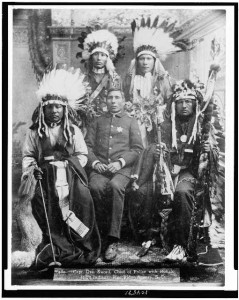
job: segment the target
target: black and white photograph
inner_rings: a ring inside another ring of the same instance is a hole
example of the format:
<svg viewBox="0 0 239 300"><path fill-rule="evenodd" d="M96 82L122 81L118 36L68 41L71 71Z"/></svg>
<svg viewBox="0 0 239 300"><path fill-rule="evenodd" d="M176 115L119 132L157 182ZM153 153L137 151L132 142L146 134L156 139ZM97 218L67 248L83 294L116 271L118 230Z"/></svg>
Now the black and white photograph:
<svg viewBox="0 0 239 300"><path fill-rule="evenodd" d="M24 3L4 6L3 17L8 27L8 117L6 121L8 125L7 180L7 199L1 215L7 215L5 240L6 260L3 260L5 291L22 291L51 289L124 290L124 296L150 297L150 290L206 290L223 292L227 288L236 289L236 263L234 222L237 212L234 208L234 106L235 102L234 87L234 40L236 4L200 5L196 2L190 5L162 4L101 4L57 3L50 5Z"/></svg>

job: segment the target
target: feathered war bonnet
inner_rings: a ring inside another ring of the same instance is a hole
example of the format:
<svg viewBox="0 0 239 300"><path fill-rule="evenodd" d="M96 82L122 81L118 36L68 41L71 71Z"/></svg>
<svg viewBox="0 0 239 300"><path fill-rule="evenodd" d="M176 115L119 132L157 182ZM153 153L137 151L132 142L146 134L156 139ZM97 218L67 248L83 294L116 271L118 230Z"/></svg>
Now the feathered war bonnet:
<svg viewBox="0 0 239 300"><path fill-rule="evenodd" d="M172 101L171 106L171 110L172 132L172 147L177 149L177 138L176 133L177 135L176 124L176 111L175 107L176 103L178 100L189 99L196 101L195 116L195 120L193 126L191 135L187 142L189 144L194 143L196 139L196 135L199 129L198 118L200 114L200 107L203 100L203 97L200 91L204 86L201 83L197 84L193 83L189 80L183 80L176 82L173 88ZM186 142L186 139L185 141L182 142Z"/></svg>
<svg viewBox="0 0 239 300"><path fill-rule="evenodd" d="M134 50L136 57L138 57L143 54L150 54L155 58L159 57L162 61L166 58L167 54L181 50L178 46L174 44L174 39L172 33L174 30L176 22L170 24L168 20L164 20L163 22L159 20L159 16L157 16L152 22L150 17L147 18L147 21L143 18L140 20L135 19L131 24L132 31L133 35L133 44Z"/></svg>
<svg viewBox="0 0 239 300"><path fill-rule="evenodd" d="M166 59L167 55L172 54L177 52L186 51L193 49L195 45L187 39L179 39L180 35L182 34L183 30L175 27L177 22L178 21L171 22L169 18L165 20L160 19L159 15L152 20L149 16L147 19L143 18L141 20L137 19L133 20L131 24L132 31L133 37L133 46L135 54L135 58L131 62L128 73L133 79L136 74L136 59L144 54L149 54L155 58L155 66L153 71L153 75L156 76L156 75L160 76L166 73L161 61Z"/></svg>
<svg viewBox="0 0 239 300"><path fill-rule="evenodd" d="M94 54L96 52L102 52L107 55L107 59L106 68L109 73L113 78L113 73L115 72L115 68L113 62L116 58L119 46L117 37L112 33L106 29L101 29L99 30L90 32L87 36L85 33L78 39L80 43L79 47L83 49L83 51L76 55L79 57L82 57L82 60L85 61L89 60L90 56Z"/></svg>
<svg viewBox="0 0 239 300"><path fill-rule="evenodd" d="M40 84L36 94L39 101L39 105L37 109L37 114L35 111L32 118L34 124L38 129L38 133L41 138L44 132L49 137L48 131L48 127L45 121L43 107L49 104L61 104L64 108L63 133L66 140L72 143L72 137L69 125L69 117L72 121L78 117L76 112L81 102L84 101L87 90L88 83L83 82L84 76L80 69L69 68L68 70L64 69L58 69L54 68L54 69L47 73L45 73Z"/></svg>
<svg viewBox="0 0 239 300"><path fill-rule="evenodd" d="M181 49L173 44L174 40L172 33L174 30L176 22L169 24L169 20L165 20L161 23L158 15L153 21L149 16L147 19L143 18L141 20L135 19L131 24L132 31L133 37L133 47L135 54L135 58L137 58L141 55L148 54L152 56L156 59L155 63L155 67L158 73L164 73L165 71L160 61L165 59L168 54L179 50ZM130 63L135 65L135 59Z"/></svg>

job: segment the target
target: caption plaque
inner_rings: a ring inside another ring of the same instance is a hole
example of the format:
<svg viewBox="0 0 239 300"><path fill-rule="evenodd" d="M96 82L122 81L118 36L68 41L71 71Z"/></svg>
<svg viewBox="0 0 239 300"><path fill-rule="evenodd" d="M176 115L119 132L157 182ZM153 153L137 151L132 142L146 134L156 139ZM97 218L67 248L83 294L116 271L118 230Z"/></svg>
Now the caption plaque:
<svg viewBox="0 0 239 300"><path fill-rule="evenodd" d="M98 282L107 281L115 281L113 282L122 281L157 281L157 283L180 283L180 272L179 268L149 268L145 269L131 268L97 268L71 269L55 268L53 281L88 281L100 281Z"/></svg>

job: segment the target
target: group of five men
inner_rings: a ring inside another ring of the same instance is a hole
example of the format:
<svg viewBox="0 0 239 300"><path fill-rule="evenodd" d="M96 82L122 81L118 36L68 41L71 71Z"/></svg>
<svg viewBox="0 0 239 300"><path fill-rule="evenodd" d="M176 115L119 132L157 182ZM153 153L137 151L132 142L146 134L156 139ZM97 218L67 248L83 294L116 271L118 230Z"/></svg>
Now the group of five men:
<svg viewBox="0 0 239 300"><path fill-rule="evenodd" d="M33 173L37 181L35 191L31 201L33 214L43 234L42 242L37 246L35 264L39 267L49 264L53 256L64 266L76 266L95 262L103 249L105 261L114 261L117 255L117 246L120 236L126 189L130 185L133 167L137 165L139 171L137 181L138 187L133 193L129 207L136 228L149 229L155 206L154 187L149 192L149 184L155 185L155 167L163 155L165 163L164 167L173 196L172 209L169 220L172 249L168 258L176 261L187 258L188 242L195 203L195 189L198 161L200 153L208 153L217 147L208 141L200 142L198 132L194 130L197 125L196 112L202 101L202 96L190 81L183 81L174 85L158 59L157 47L142 43L137 44L135 55L123 84L115 71L112 61L116 55L115 38L107 30L101 30L88 36L85 41L84 55L89 54L88 71L83 80L91 85L90 100L100 102L101 115L88 126L85 139L80 129L74 123L74 116L71 112L71 102L79 99L79 93L66 93L59 93L60 78L64 77L66 82L73 82L77 73L60 70L54 70L45 76L38 90L39 106L32 119L33 123L28 132L23 149L23 179ZM166 103L165 119L161 124L161 142L157 141L156 137L149 136L143 123L128 114L124 109L126 101L139 102L143 99L149 99L153 95L163 100L161 104ZM50 89L51 81L55 83L59 75L58 85ZM79 86L84 87L84 83L79 80Z"/></svg>

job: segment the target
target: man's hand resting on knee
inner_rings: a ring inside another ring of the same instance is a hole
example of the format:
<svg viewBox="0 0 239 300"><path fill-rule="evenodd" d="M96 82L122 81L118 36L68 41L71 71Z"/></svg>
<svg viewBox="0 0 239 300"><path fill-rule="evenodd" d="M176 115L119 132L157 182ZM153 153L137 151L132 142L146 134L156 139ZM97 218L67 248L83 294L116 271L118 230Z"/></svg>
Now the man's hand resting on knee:
<svg viewBox="0 0 239 300"><path fill-rule="evenodd" d="M120 161L115 162L111 163L108 165L108 171L112 173L116 173L118 171L122 168L122 165Z"/></svg>
<svg viewBox="0 0 239 300"><path fill-rule="evenodd" d="M100 163L102 162L97 162L94 167L94 168L97 172L101 174L107 172L109 172L113 174L120 170L123 167L120 161L115 162L111 163L108 165Z"/></svg>
<svg viewBox="0 0 239 300"><path fill-rule="evenodd" d="M94 167L94 168L97 172L101 174L102 173L106 172L108 170L108 166L104 164L103 164L100 162L98 162Z"/></svg>

